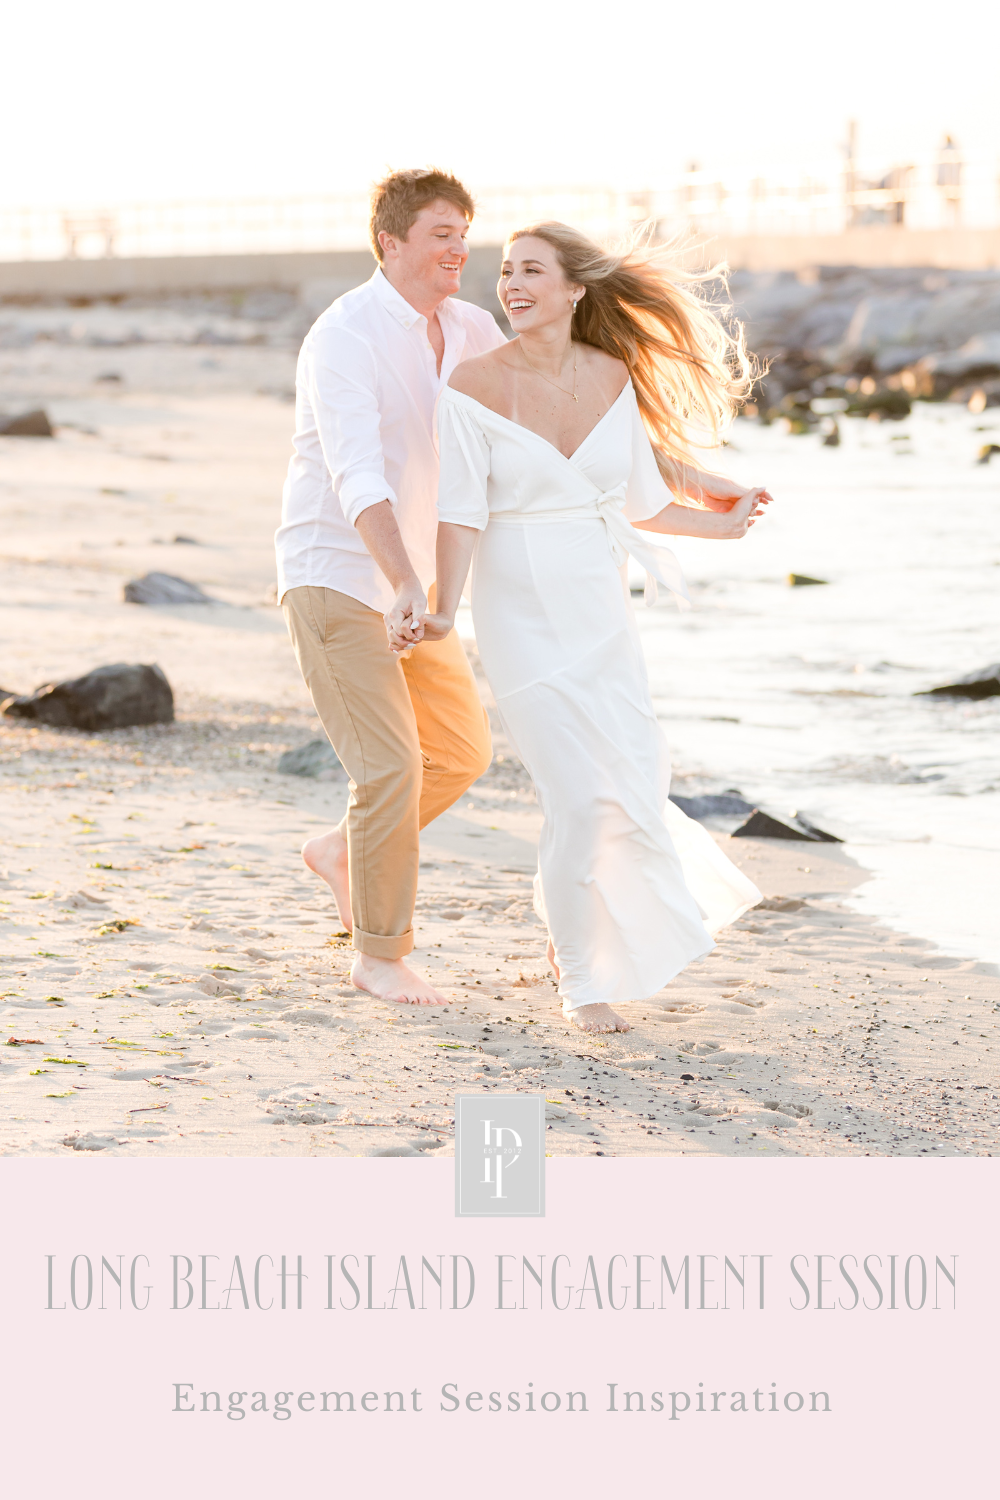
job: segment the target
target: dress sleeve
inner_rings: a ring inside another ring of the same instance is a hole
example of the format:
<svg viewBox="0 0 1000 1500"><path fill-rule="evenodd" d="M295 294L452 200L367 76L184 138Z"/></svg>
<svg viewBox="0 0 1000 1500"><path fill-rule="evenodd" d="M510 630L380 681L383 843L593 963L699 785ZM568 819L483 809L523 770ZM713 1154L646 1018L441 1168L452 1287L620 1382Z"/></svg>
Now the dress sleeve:
<svg viewBox="0 0 1000 1500"><path fill-rule="evenodd" d="M651 519L675 499L660 473L649 437L641 417L633 391L631 402L632 414L632 466L627 488L624 515L628 521L633 522Z"/></svg>
<svg viewBox="0 0 1000 1500"><path fill-rule="evenodd" d="M442 394L438 410L438 430L440 465L438 504L438 520L484 530L488 523L487 480L490 470L490 448L484 433L473 415L458 401L454 400L447 387Z"/></svg>

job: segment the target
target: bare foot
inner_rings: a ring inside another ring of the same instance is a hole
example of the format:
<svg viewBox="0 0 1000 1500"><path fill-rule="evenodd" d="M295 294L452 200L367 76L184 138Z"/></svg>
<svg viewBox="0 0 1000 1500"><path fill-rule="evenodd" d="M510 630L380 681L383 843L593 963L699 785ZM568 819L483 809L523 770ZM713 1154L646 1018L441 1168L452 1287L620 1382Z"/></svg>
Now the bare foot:
<svg viewBox="0 0 1000 1500"><path fill-rule="evenodd" d="M606 1003L594 1003L563 1011L564 1017L582 1030L592 1032L626 1032L630 1030L630 1024L622 1018Z"/></svg>
<svg viewBox="0 0 1000 1500"><path fill-rule="evenodd" d="M555 959L555 953L552 941L549 938L547 949L547 959L558 984L561 978L561 973Z"/></svg>
<svg viewBox="0 0 1000 1500"><path fill-rule="evenodd" d="M307 867L325 881L333 893L339 916L344 929L349 933L353 930L350 896L348 865L348 844L336 828L328 833L308 840L302 847L302 857Z"/></svg>
<svg viewBox="0 0 1000 1500"><path fill-rule="evenodd" d="M359 953L351 969L350 980L356 987L379 998L405 1004L430 1005L449 1005L448 998L435 989L425 980L417 976L401 959L390 960Z"/></svg>

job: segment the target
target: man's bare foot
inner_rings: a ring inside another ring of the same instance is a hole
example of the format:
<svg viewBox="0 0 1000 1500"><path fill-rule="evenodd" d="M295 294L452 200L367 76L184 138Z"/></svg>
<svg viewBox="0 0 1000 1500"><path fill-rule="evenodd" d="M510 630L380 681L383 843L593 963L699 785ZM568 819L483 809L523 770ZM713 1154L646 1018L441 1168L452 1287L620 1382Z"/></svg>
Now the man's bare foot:
<svg viewBox="0 0 1000 1500"><path fill-rule="evenodd" d="M348 864L348 844L336 828L328 833L308 840L302 847L302 857L307 867L325 881L333 893L339 916L344 929L349 933L353 930L350 896Z"/></svg>
<svg viewBox="0 0 1000 1500"><path fill-rule="evenodd" d="M622 1018L606 1003L594 1003L563 1011L564 1018L582 1030L592 1032L626 1032L630 1030L630 1024Z"/></svg>
<svg viewBox="0 0 1000 1500"><path fill-rule="evenodd" d="M561 973L555 959L555 953L552 941L549 938L547 949L547 959L551 969L555 976L557 983L561 980Z"/></svg>
<svg viewBox="0 0 1000 1500"><path fill-rule="evenodd" d="M428 1005L449 1005L448 998L414 973L401 959L390 960L360 953L355 960L350 973L351 982L358 988L379 998L405 1004Z"/></svg>

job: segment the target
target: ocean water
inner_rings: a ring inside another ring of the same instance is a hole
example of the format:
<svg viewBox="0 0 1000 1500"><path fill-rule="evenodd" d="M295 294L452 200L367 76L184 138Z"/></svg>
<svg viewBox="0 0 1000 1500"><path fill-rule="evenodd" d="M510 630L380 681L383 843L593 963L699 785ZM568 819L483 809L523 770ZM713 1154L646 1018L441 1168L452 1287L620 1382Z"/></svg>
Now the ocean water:
<svg viewBox="0 0 1000 1500"><path fill-rule="evenodd" d="M719 466L745 483L766 483L776 498L767 515L739 543L673 539L692 591L693 611L680 614L671 603L637 611L657 707L671 744L675 769L696 790L735 789L779 815L795 810L845 840L846 849L871 875L852 899L855 906L893 926L931 939L948 952L1000 963L1000 700L934 699L915 694L1000 659L1000 453L986 466L974 462L981 445L1000 441L1000 408L973 417L963 406L918 403L902 423L841 419L841 447L741 420ZM789 587L790 571L828 580L823 587Z"/></svg>

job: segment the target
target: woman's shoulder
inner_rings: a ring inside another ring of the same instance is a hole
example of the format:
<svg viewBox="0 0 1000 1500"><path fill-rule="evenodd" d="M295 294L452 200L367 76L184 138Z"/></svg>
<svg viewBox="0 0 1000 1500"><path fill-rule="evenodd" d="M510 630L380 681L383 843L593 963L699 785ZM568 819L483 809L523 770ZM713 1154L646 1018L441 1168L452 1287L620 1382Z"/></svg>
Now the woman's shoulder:
<svg viewBox="0 0 1000 1500"><path fill-rule="evenodd" d="M449 378L447 389L469 397L483 405L491 406L503 383L504 372L502 358L504 351L503 347L459 363Z"/></svg>
<svg viewBox="0 0 1000 1500"><path fill-rule="evenodd" d="M585 361L585 366L590 376L601 386L608 401L613 403L630 383L630 373L627 365L623 360L595 346L581 342L578 346Z"/></svg>

